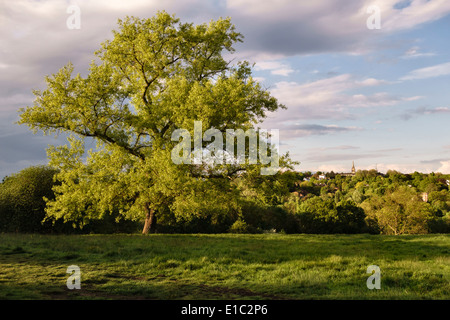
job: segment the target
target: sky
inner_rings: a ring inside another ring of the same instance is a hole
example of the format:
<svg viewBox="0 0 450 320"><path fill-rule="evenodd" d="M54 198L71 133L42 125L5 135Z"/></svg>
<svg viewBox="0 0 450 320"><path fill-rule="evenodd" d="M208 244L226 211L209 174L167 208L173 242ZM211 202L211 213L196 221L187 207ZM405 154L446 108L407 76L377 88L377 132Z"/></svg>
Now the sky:
<svg viewBox="0 0 450 320"><path fill-rule="evenodd" d="M280 134L280 152L289 152L292 159L300 162L296 169L302 171L320 171L349 172L353 161L357 170L397 170L408 174L415 171L450 173L450 40L450 0L234 0L73 0L0 0L0 179L30 166L47 164L46 148L50 145L66 144L65 138L34 134L24 125L18 125L18 109L33 105L33 89L45 89L44 77L55 73L70 61L78 72L84 74L101 43L112 36L111 31L117 28L117 20L126 16L148 18L163 10L175 15L183 22L205 23L223 17L228 17L244 37L243 43L235 45L236 52L226 58L248 61L253 64L253 77L287 108L270 114L260 127L267 129L278 129Z"/></svg>

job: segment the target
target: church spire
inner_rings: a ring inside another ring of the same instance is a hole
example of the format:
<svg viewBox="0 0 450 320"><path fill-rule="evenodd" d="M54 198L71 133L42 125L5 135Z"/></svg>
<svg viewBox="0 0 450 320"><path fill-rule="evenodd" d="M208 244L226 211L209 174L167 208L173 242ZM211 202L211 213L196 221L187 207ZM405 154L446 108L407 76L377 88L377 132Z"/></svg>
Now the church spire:
<svg viewBox="0 0 450 320"><path fill-rule="evenodd" d="M356 170L354 165L354 161L352 161L352 170L351 171L354 175L356 172Z"/></svg>

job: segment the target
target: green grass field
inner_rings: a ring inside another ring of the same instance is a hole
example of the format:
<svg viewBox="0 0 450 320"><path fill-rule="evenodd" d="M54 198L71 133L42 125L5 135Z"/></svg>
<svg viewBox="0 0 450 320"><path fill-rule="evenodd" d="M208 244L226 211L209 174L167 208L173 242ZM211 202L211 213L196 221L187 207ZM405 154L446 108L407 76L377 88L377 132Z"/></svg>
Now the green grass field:
<svg viewBox="0 0 450 320"><path fill-rule="evenodd" d="M276 234L242 235L225 234L213 235L170 235L166 234L140 235L44 235L0 234L0 299L214 299L442 299L450 299L450 235L427 235L391 236L369 235L292 235ZM381 270L381 289L368 290L366 283L369 276L366 272L369 265L378 265ZM69 290L65 284L70 275L66 271L69 265L78 265L81 271L81 289Z"/></svg>

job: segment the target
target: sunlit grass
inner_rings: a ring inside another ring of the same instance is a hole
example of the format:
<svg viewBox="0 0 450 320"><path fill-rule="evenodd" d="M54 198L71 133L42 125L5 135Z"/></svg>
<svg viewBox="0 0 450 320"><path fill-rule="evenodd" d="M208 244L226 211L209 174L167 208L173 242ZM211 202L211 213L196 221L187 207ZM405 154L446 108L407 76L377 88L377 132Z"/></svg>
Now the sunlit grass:
<svg viewBox="0 0 450 320"><path fill-rule="evenodd" d="M449 235L392 236L368 235L293 235L273 234L251 235L139 235L34 235L0 234L0 298L5 299L344 299L450 299L450 274ZM66 288L67 267L74 264L81 268L81 290L70 290ZM365 284L369 275L366 271L369 265L378 265L381 270L381 290L369 290Z"/></svg>

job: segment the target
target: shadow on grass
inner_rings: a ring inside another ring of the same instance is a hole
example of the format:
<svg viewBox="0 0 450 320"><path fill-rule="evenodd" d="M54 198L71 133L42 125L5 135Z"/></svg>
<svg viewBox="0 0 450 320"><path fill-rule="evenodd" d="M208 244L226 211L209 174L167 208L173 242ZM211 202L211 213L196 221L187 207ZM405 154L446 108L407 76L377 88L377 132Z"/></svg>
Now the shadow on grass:
<svg viewBox="0 0 450 320"><path fill-rule="evenodd" d="M30 235L12 235L0 234L0 261L8 261L12 262L25 259L31 263L59 263L63 264L82 263L112 263L125 260L130 264L146 262L152 260L169 268L180 262L205 258L211 261L250 263L273 264L297 260L308 261L315 261L337 255L343 258L365 258L375 261L379 259L396 260L408 259L426 260L449 255L450 235L392 236L368 235L222 235L156 235L144 236L136 235L52 236Z"/></svg>
<svg viewBox="0 0 450 320"><path fill-rule="evenodd" d="M80 265L82 272L82 290L69 290L64 286L68 276L60 272L57 285L54 277L42 278L43 287L33 286L33 275L19 284L14 281L14 270L0 279L0 297L8 299L227 299L408 299L426 298L448 299L448 266L440 271L431 270L417 270L418 266L431 265L437 259L447 259L450 235L397 236L361 235L282 235L278 234L250 235L125 235L53 236L0 234L0 264L12 266L18 272L26 273L29 268L36 270L40 267L52 270L75 264ZM366 286L366 266L382 262L382 284L384 291L369 291Z"/></svg>

